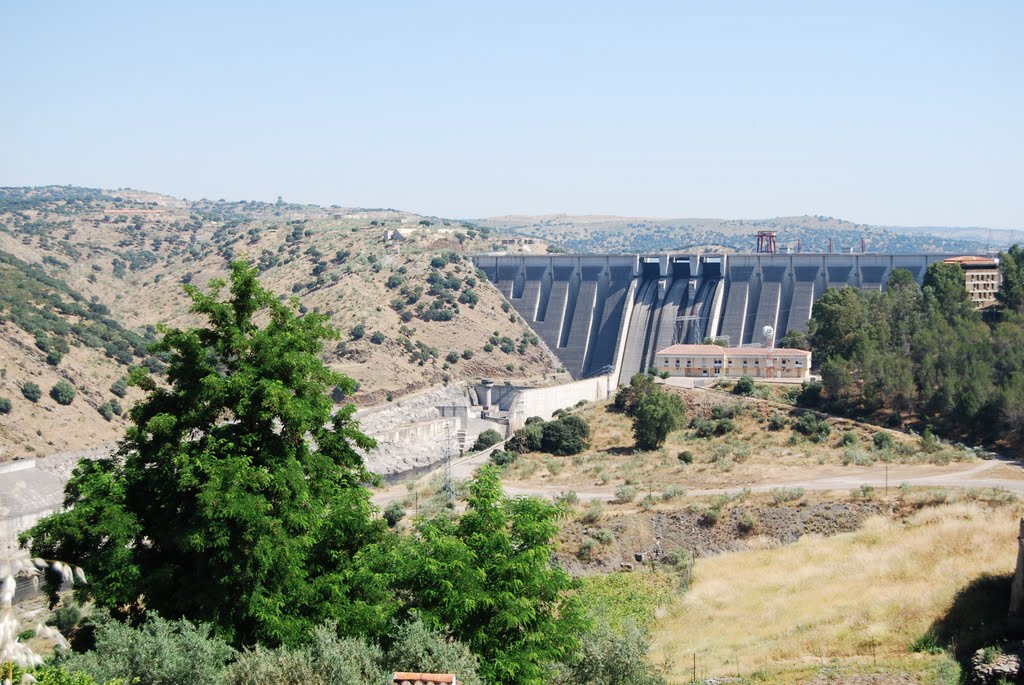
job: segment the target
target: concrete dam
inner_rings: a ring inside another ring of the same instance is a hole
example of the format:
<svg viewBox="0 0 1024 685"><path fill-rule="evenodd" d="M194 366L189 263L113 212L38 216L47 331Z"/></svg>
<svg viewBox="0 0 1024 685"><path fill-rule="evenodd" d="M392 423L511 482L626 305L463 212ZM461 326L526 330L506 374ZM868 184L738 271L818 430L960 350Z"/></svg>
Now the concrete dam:
<svg viewBox="0 0 1024 685"><path fill-rule="evenodd" d="M725 338L730 346L765 345L762 330L771 325L778 341L790 330L806 331L814 302L830 287L851 287L881 291L894 268L908 269L920 285L928 265L950 255L804 254L669 254L627 255L475 256L473 260L521 316L547 344L575 379L607 374L624 383L635 373L649 368L657 351L676 343L699 343L709 337Z"/></svg>

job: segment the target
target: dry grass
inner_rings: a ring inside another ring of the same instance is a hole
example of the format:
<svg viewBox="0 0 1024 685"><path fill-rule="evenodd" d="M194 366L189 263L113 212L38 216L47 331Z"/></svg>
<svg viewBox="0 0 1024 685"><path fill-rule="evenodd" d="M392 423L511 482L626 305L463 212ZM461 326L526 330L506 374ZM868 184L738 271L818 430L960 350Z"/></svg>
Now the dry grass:
<svg viewBox="0 0 1024 685"><path fill-rule="evenodd" d="M873 658L895 661L927 658L909 655L909 645L924 634L951 606L956 592L981 575L1011 573L1016 559L1016 540L1021 507L1017 504L990 509L967 502L924 509L903 523L875 517L859 531L826 539L807 537L788 547L740 552L698 561L692 590L678 598L655 628L654 662L680 662L669 682L689 682L692 655L696 652L699 668L709 675L743 673L801 671L842 657L871 665Z"/></svg>
<svg viewBox="0 0 1024 685"><path fill-rule="evenodd" d="M670 483L692 489L734 487L761 482L784 481L808 475L842 475L846 466L879 466L890 464L941 466L950 462L975 459L970 453L946 445L934 453L921 452L919 438L894 432L894 449L878 450L872 446L873 431L843 419L830 420L833 432L824 443L814 443L787 427L777 431L769 430L767 419L776 409L745 398L737 398L727 403L742 408L731 421L736 429L724 435L700 438L689 428L671 434L663 448L654 452L635 451L630 417L611 410L611 401L592 404L579 413L591 427L591 448L581 455L553 459L546 455L525 455L506 472L505 480L511 484L531 484L560 485L568 489L598 486L636 485L645 488L653 482L659 491ZM692 402L705 398L703 391L679 391ZM842 445L842 437L847 432L856 437L855 445ZM684 450L692 455L692 463L686 465L678 457ZM696 415L692 407L688 416Z"/></svg>

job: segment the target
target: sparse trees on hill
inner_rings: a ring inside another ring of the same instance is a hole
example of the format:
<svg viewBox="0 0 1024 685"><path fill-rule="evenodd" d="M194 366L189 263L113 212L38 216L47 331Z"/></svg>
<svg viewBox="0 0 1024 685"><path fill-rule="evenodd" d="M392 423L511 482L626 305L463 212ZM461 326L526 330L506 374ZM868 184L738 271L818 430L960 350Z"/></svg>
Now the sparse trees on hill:
<svg viewBox="0 0 1024 685"><path fill-rule="evenodd" d="M895 269L884 292L865 292L850 288L828 290L815 304L809 327L814 357L822 375L822 385L807 384L799 401L806 406L826 406L829 410L856 415L877 415L896 424L908 421L954 437L1019 444L1024 438L1024 413L1018 409L1024 402L1024 386L1018 381L1024 374L1024 318L1010 304L1016 301L1019 247L1013 247L1003 260L1004 285L999 297L1008 306L1001 317L990 316L987 323L967 298L961 266L937 262L927 268L923 287L918 287L908 271Z"/></svg>

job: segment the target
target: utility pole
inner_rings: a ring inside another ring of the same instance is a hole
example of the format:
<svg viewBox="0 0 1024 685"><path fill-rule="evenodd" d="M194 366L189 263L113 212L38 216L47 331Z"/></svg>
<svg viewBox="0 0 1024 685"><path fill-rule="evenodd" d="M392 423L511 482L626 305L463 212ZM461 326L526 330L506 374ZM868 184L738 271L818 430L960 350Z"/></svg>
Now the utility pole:
<svg viewBox="0 0 1024 685"><path fill-rule="evenodd" d="M446 421L445 424L445 433L444 456L445 460L444 477L444 489L446 493L449 507L452 507L454 503L454 489L452 477L452 470L451 459L452 455L451 442L451 423Z"/></svg>

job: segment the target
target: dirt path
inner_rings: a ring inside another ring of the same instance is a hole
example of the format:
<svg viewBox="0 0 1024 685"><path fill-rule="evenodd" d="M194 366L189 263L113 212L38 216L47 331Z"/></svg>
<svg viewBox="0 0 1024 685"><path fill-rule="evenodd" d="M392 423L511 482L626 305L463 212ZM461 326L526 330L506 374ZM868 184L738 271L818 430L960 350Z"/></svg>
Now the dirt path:
<svg viewBox="0 0 1024 685"><path fill-rule="evenodd" d="M875 465L868 467L846 466L832 466L805 468L764 481L737 484L729 487L706 489L687 489L688 496L705 496L738 492L747 489L753 492L768 492L776 488L800 488L813 491L849 491L867 484L879 490L897 488L903 483L916 487L999 488L1024 495L1024 468L1005 460L990 460L979 463L936 466ZM616 485L573 487L564 484L552 485L540 483L505 483L505 490L508 495L522 496L553 497L572 488L582 500L613 500ZM453 477L457 479L467 478L487 457L475 455L453 463ZM408 490L403 483L377 492L372 499L381 506L403 498ZM676 484L686 487L685 480ZM998 468L997 474L988 473Z"/></svg>

